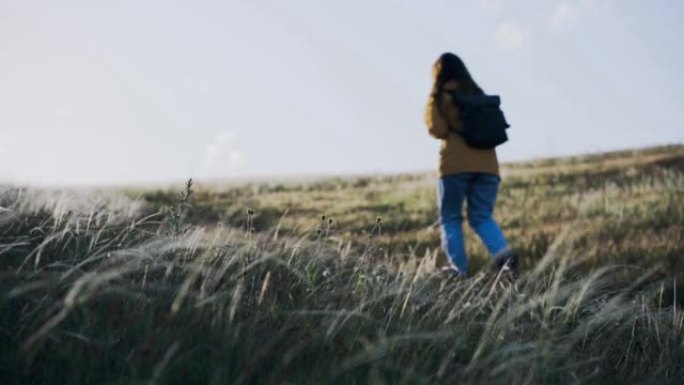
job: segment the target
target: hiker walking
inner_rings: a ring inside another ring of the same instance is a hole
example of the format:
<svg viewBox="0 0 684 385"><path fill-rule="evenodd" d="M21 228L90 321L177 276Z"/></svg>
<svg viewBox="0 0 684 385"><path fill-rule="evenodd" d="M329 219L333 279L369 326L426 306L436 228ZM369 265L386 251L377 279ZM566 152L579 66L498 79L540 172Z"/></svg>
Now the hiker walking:
<svg viewBox="0 0 684 385"><path fill-rule="evenodd" d="M433 85L426 108L425 119L430 135L441 140L438 191L438 205L443 248L451 263L449 270L459 277L466 277L468 273L468 263L462 226L463 217L462 204L467 200L467 218L469 224L483 242L494 261L493 265L497 269L517 271L518 259L512 252L500 228L493 218L493 211L500 182L498 158L494 146L506 140L505 130L508 126L498 106L500 100L495 96L487 96L473 79L462 60L453 53L443 53L433 65Z"/></svg>

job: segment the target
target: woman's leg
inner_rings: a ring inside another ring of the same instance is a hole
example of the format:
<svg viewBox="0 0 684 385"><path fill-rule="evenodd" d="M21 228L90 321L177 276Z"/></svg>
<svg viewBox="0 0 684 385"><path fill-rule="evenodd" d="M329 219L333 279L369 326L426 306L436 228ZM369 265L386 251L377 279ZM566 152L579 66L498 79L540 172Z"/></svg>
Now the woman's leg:
<svg viewBox="0 0 684 385"><path fill-rule="evenodd" d="M485 174L475 174L467 192L468 212L468 220L470 225L480 238L485 245L491 256L495 258L500 256L509 252L509 248L504 236L500 228L493 218L493 211L500 181L498 176L491 174Z"/></svg>
<svg viewBox="0 0 684 385"><path fill-rule="evenodd" d="M462 226L463 217L462 210L462 203L465 198L468 184L468 174L456 174L441 177L438 186L438 203L441 227L442 245L453 266L457 269L460 274L467 276L468 264L465 248Z"/></svg>

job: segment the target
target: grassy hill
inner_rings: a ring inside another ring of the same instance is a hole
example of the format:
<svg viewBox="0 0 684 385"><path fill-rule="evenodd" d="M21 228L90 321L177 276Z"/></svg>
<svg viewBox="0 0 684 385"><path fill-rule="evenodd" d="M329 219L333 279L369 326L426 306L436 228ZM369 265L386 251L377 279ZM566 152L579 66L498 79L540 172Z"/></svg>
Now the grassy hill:
<svg viewBox="0 0 684 385"><path fill-rule="evenodd" d="M504 165L496 216L522 262L523 273L516 281L487 273L488 255L470 230L465 231L474 277L460 281L439 274L437 267L443 263L435 202L436 175L432 173L265 183L207 184L156 190L51 190L5 186L0 192L0 384L41 383L315 384L552 383L682 383L684 379L684 198L684 145Z"/></svg>

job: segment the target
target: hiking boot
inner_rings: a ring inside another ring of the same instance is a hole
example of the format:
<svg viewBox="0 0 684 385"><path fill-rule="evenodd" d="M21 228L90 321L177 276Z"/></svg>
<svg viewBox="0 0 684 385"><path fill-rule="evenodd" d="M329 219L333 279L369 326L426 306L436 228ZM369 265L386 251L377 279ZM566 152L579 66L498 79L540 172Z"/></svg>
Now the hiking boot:
<svg viewBox="0 0 684 385"><path fill-rule="evenodd" d="M508 273L512 273L514 275L518 274L519 263L519 259L516 253L511 252L507 252L495 258L492 267L495 273L504 272Z"/></svg>
<svg viewBox="0 0 684 385"><path fill-rule="evenodd" d="M440 270L443 274L451 276L458 279L465 279L466 275L459 271L459 270L452 266L443 266Z"/></svg>

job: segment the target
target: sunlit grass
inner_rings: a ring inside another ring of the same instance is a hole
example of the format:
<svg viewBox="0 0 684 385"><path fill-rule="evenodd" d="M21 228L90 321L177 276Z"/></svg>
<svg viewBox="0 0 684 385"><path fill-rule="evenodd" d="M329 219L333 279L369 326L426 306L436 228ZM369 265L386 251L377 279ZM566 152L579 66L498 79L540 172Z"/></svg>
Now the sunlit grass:
<svg viewBox="0 0 684 385"><path fill-rule="evenodd" d="M523 259L523 273L516 281L487 272L487 254L469 229L466 233L475 274L465 281L441 275L436 267L443 264L434 204L434 174L352 179L335 179L297 184L250 185L204 188L200 184L166 191L57 191L5 188L0 199L0 372L1 384L36 383L75 384L110 383L320 384L547 383L681 383L684 379L683 251L684 247L684 157L680 146L646 151L642 163L633 152L608 156L611 166L630 163L628 168L592 176L582 164L596 165L600 157L542 162L538 174L534 164L511 166L527 173L503 181L496 215Z"/></svg>

